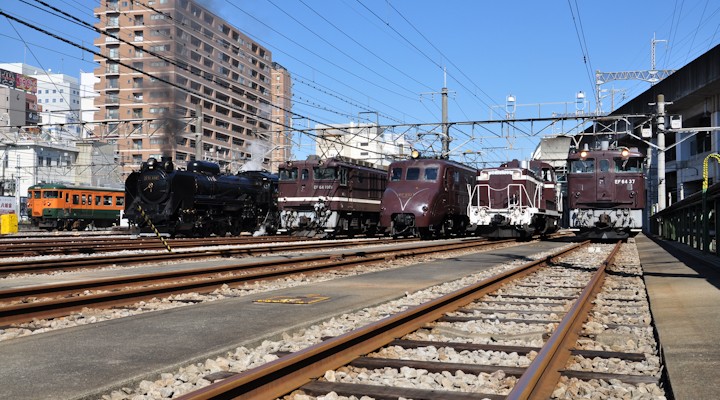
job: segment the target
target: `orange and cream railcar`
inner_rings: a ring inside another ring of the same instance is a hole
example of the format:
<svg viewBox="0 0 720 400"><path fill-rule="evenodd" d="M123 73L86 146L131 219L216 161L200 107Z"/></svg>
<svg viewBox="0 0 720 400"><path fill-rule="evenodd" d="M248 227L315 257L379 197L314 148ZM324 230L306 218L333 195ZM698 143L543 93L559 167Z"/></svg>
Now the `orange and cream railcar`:
<svg viewBox="0 0 720 400"><path fill-rule="evenodd" d="M53 230L82 230L89 226L100 228L104 228L119 224L120 212L124 207L124 189L97 187L88 187L59 184L40 184L32 186L28 189L27 208L28 215L33 225L42 229Z"/></svg>

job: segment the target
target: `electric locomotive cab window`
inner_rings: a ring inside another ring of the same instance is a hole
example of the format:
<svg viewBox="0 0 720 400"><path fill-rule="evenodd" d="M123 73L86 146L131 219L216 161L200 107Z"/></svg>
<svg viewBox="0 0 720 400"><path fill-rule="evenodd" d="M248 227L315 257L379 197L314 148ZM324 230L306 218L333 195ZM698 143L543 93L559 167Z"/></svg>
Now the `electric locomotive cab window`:
<svg viewBox="0 0 720 400"><path fill-rule="evenodd" d="M297 179L298 173L298 168L292 168L290 169L280 169L279 174L279 180L282 181L293 181Z"/></svg>
<svg viewBox="0 0 720 400"><path fill-rule="evenodd" d="M619 158L615 158L615 172L642 172L642 163L641 159L635 158L625 159Z"/></svg>
<svg viewBox="0 0 720 400"><path fill-rule="evenodd" d="M337 177L336 171L334 168L330 168L316 167L318 168L314 168L314 179L317 180L335 180Z"/></svg>
<svg viewBox="0 0 720 400"><path fill-rule="evenodd" d="M584 160L573 160L571 163L571 169L572 173L594 173L594 159L586 159Z"/></svg>
<svg viewBox="0 0 720 400"><path fill-rule="evenodd" d="M434 181L437 179L438 173L438 169L439 168L436 167L432 168L425 168L424 175L424 180L427 181Z"/></svg>
<svg viewBox="0 0 720 400"><path fill-rule="evenodd" d="M608 172L610 168L610 161L606 159L601 159L599 162L599 163L600 172Z"/></svg>
<svg viewBox="0 0 720 400"><path fill-rule="evenodd" d="M420 169L415 167L411 168L408 168L407 171L406 176L406 180L410 181L414 181L419 180L420 173Z"/></svg>
<svg viewBox="0 0 720 400"><path fill-rule="evenodd" d="M308 180L309 178L309 171L307 168L303 168L301 172L300 179L304 181Z"/></svg>
<svg viewBox="0 0 720 400"><path fill-rule="evenodd" d="M402 177L402 168L393 168L391 172L391 181L400 181Z"/></svg>
<svg viewBox="0 0 720 400"><path fill-rule="evenodd" d="M41 192L39 191L33 191L32 193L32 197L36 199L39 199L41 195Z"/></svg>
<svg viewBox="0 0 720 400"><path fill-rule="evenodd" d="M344 186L347 185L348 177L348 170L345 168L339 168L339 175L340 185Z"/></svg>

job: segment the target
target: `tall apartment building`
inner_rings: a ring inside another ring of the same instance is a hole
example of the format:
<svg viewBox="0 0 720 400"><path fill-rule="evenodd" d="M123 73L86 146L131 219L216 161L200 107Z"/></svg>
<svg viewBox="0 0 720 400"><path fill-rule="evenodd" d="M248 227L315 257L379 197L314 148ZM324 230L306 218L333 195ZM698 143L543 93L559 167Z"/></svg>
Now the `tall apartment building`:
<svg viewBox="0 0 720 400"><path fill-rule="evenodd" d="M273 103L272 114L272 121L271 142L274 144L271 152L271 172L277 172L279 164L287 160L293 159L292 150L292 115L290 111L292 106L291 95L291 78L289 72L282 66L274 62L272 66L271 81L272 79L272 99Z"/></svg>
<svg viewBox="0 0 720 400"><path fill-rule="evenodd" d="M150 157L171 156L180 163L198 158L219 163L222 169L234 172L251 164L269 169L276 136L270 135L274 122L272 108L272 57L270 52L224 20L192 0L148 0L143 3L124 0L101 0L101 6L94 10L100 21L96 26L107 34L96 39L95 44L106 58L95 56L100 65L94 74L100 79L95 88L101 95L94 100L98 110L95 121L102 121L95 133L100 139L116 144L125 175Z"/></svg>

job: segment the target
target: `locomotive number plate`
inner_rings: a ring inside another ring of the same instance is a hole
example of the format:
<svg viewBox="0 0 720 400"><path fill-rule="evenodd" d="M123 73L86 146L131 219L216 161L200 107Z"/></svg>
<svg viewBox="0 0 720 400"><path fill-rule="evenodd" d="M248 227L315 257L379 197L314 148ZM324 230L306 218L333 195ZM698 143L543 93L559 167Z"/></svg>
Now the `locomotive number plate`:
<svg viewBox="0 0 720 400"><path fill-rule="evenodd" d="M623 179L615 179L615 184L635 184L635 179L631 178L627 178Z"/></svg>
<svg viewBox="0 0 720 400"><path fill-rule="evenodd" d="M257 303L272 303L295 304L309 304L316 303L322 301L328 300L330 297L313 294L309 294L302 296L276 296L269 298L265 299L261 299L254 301Z"/></svg>

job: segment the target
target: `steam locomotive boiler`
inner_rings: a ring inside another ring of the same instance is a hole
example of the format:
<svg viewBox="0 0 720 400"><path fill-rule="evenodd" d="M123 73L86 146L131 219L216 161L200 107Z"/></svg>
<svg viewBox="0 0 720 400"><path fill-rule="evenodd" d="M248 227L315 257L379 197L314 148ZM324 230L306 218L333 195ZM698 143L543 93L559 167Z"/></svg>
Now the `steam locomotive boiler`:
<svg viewBox="0 0 720 400"><path fill-rule="evenodd" d="M275 231L277 222L276 194L277 190L277 176L264 171L251 171L234 174L221 173L218 164L204 161L189 161L185 170L176 169L172 159L163 156L160 161L150 158L142 164L141 169L129 175L125 183L125 215L131 224L143 230L149 230L153 227L159 231L175 235L197 236L202 237L213 234L223 236L227 234L238 235L243 232L261 233L265 231Z"/></svg>

